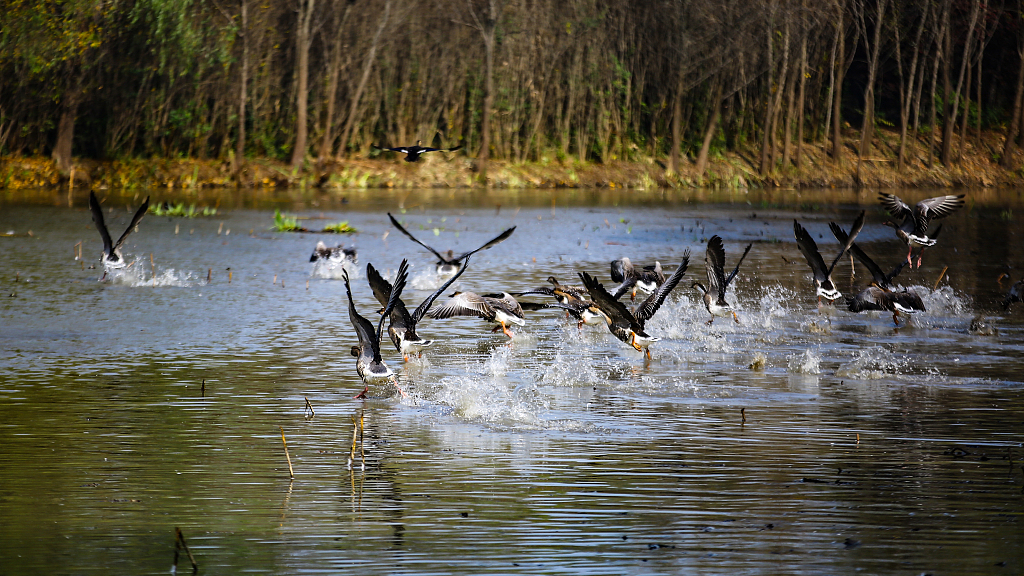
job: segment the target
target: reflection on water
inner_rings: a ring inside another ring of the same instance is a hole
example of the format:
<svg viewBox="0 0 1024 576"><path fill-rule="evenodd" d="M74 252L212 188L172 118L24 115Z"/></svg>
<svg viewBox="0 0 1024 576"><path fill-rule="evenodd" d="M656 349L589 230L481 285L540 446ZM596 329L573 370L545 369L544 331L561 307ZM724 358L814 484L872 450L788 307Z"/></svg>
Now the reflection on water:
<svg viewBox="0 0 1024 576"><path fill-rule="evenodd" d="M921 294L927 309L896 329L889 314L817 310L809 273L792 240L792 219L797 216L830 252L827 220L851 221L858 203L873 205L871 192L516 191L354 191L344 198L315 191L259 192L245 199L233 191L199 191L183 199L218 206L218 216L190 221L147 216L124 250L133 265L108 282L98 283L100 243L83 198L44 194L0 199L0 248L0 437L6 461L0 472L0 572L6 574L167 572L173 558L174 528L180 526L203 573L628 573L979 574L1024 572L1020 535L1024 514L1022 350L1024 308L1004 313L997 304L1022 265L1017 193L971 192L975 205L952 216L924 266L896 279ZM438 286L433 256L389 228L389 209L438 249L470 250L512 224L519 228L508 241L476 255L452 290L513 291L544 285L550 274L569 284L585 269L608 284L608 262L626 254L638 262L676 263L692 248L691 269L647 329L659 338L650 363L599 327L581 327L556 309L531 312L511 340L478 319L425 320L418 331L437 342L406 364L388 340L381 347L410 398L351 399L359 391L340 267L307 262L315 242L342 243L328 234L277 234L270 230L274 207L322 221L349 220L360 232L342 240L360 251L352 288L360 310L378 309L361 272L370 261L391 279L402 257L412 263L407 301L413 307ZM711 327L692 280L703 280L703 245L712 233L724 237L729 263L747 242L756 242L728 295L741 322L718 318ZM906 251L871 211L860 243L886 268ZM834 278L846 294L867 283L868 273L843 261ZM130 193L103 200L111 227L128 223ZM296 478L290 482L280 430L284 429ZM994 327L990 335L969 329L979 314ZM352 467L354 419L365 424Z"/></svg>

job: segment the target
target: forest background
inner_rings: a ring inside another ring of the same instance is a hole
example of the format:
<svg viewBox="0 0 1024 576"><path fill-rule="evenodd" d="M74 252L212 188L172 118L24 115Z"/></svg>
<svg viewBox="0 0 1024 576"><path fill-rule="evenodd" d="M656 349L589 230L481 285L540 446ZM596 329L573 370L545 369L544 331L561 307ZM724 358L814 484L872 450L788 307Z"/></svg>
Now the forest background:
<svg viewBox="0 0 1024 576"><path fill-rule="evenodd" d="M52 186L75 182L112 186L327 185L338 186L636 186L996 186L1023 184L1024 0L0 0L0 187ZM417 165L371 147L409 145L418 141L440 148L463 146L458 152L429 154Z"/></svg>

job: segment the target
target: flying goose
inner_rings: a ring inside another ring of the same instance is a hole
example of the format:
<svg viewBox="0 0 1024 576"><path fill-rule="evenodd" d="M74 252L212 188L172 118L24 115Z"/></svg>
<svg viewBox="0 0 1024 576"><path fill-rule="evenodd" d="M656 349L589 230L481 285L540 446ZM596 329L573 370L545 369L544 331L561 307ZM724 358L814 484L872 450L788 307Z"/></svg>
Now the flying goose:
<svg viewBox="0 0 1024 576"><path fill-rule="evenodd" d="M610 274L613 282L620 283L614 293L619 297L632 287L631 300L635 298L637 288L646 294L652 293L666 280L660 262L656 261L654 265L648 265L638 269L632 263L628 257L624 257L611 262L610 267Z"/></svg>
<svg viewBox="0 0 1024 576"><path fill-rule="evenodd" d="M841 246L841 250L832 262L830 266L826 267L815 242L809 233L800 225L798 221L794 220L794 227L795 237L799 248L805 257L809 266L811 267L819 306L823 297L831 303L840 298L842 294L835 286L831 278L831 274L840 259L850 247L863 226L865 213L863 210L854 222L847 242Z"/></svg>
<svg viewBox="0 0 1024 576"><path fill-rule="evenodd" d="M632 312L604 288L602 284L586 272L581 272L580 276L594 303L603 315L609 331L621 341L646 354L647 361L651 358L649 346L660 339L645 333L644 325L657 312L667 296L675 287L684 275L689 263L690 252L688 248L684 253L683 259L676 271L653 292Z"/></svg>
<svg viewBox="0 0 1024 576"><path fill-rule="evenodd" d="M397 350L403 354L403 359L407 361L410 354L422 355L422 350L432 344L434 340L425 340L416 335L416 326L430 308L437 297L441 294L467 269L464 265L457 273L429 296L410 314L404 302L399 298L395 303L390 315L390 323L388 329L388 333ZM385 307L391 299L392 285L371 265L367 265L367 272L368 280L375 297ZM470 261L467 256L466 265Z"/></svg>
<svg viewBox="0 0 1024 576"><path fill-rule="evenodd" d="M715 234L708 242L705 263L708 281L708 288L696 281L691 285L701 290L706 308L713 317L706 323L711 326L716 316L725 317L732 315L736 323L739 323L738 317L725 298L726 289L737 274L740 266L753 245L748 244L732 272L726 278L725 273L725 252L722 238Z"/></svg>
<svg viewBox="0 0 1024 576"><path fill-rule="evenodd" d="M351 348L352 355L357 358L357 371L364 383L364 390L354 398L365 398L370 384L385 381L392 381L398 387L393 378L394 373L383 361L380 351L380 341L384 322L396 305L405 286L408 274L408 263L404 259L399 267L395 283L376 329L371 322L359 314L355 308L347 270L343 269L342 273L345 284L349 307L349 316L357 335L359 344ZM404 395L404 391L399 387L399 391ZM368 265L368 273L372 266Z"/></svg>
<svg viewBox="0 0 1024 576"><path fill-rule="evenodd" d="M433 248L427 245L413 236L389 213L387 213L393 225L401 232L415 242L425 248L432 253L439 259L437 263L437 273L440 275L448 275L455 274L462 267L462 260L479 251L487 249L505 240L510 237L516 228L515 226L506 230L494 238L478 248L462 254L456 257L453 251L449 250L443 255Z"/></svg>
<svg viewBox="0 0 1024 576"><path fill-rule="evenodd" d="M456 292L444 305L429 312L430 317L436 319L443 319L458 316L475 316L500 325L493 330L501 329L510 339L514 334L508 330L507 324L525 325L522 307L514 297L508 293L480 295L472 292Z"/></svg>
<svg viewBox="0 0 1024 576"><path fill-rule="evenodd" d="M148 210L149 198L148 195L134 215L129 225L119 239L114 244L105 223L102 210L94 193L90 191L89 202L93 221L102 238L103 244L103 254L101 259L104 267L104 279L108 271L124 268L126 264L121 251L122 246L129 234L134 230Z"/></svg>
<svg viewBox="0 0 1024 576"><path fill-rule="evenodd" d="M416 145L412 146L393 148L381 147L371 143L371 147L379 150L396 152L406 154L405 162L415 162L419 161L420 157L423 153L435 151L447 151L449 152L456 151L462 148L461 145L447 149L424 147L420 146L421 141L417 140Z"/></svg>
<svg viewBox="0 0 1024 576"><path fill-rule="evenodd" d="M892 217L902 221L898 224L888 220L884 224L893 228L898 238L908 246L907 263L911 264L912 249L915 245L923 247L918 255L916 267L920 268L922 255L925 247L933 246L941 229L941 225L937 228L930 239L928 235L929 224L932 219L944 218L964 205L965 195L948 195L931 198L920 201L912 208L901 199L893 194L881 192L878 199Z"/></svg>

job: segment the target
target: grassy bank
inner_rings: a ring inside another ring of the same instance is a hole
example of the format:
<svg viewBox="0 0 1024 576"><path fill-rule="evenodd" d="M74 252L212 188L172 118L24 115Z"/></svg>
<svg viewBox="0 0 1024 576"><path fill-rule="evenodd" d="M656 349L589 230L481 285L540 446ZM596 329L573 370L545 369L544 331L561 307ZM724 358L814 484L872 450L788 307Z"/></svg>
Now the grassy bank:
<svg viewBox="0 0 1024 576"><path fill-rule="evenodd" d="M804 145L801 167L780 167L764 176L758 172L759 149L723 153L712 158L704 174L698 174L692 158L683 160L679 173L668 172L665 159L641 156L629 161L594 163L548 159L530 163L490 162L486 185L499 188L558 188L621 187L643 189L667 187L767 188L774 187L812 188L905 188L1016 187L1024 185L1024 153L1018 152L1012 163L1015 169L1003 169L997 162L1004 138L1001 132L984 133L981 142L968 141L960 158L947 168L934 159L930 168L927 164L927 152L920 139L909 148L907 164L902 171L897 170L898 133L881 131L869 158L859 162L856 153L856 133L850 130L843 160L835 163L818 143ZM264 159L249 159L235 171L229 161L204 159L135 159L104 161L77 158L73 174L61 174L52 159L36 157L0 157L0 188L15 189L65 187L73 176L75 187L103 189L164 188L181 189L227 187L264 188L300 186L334 189L363 188L459 188L484 186L473 159L456 153L424 155L419 163L405 163L398 154L378 159L358 158L309 166L297 172L283 163Z"/></svg>

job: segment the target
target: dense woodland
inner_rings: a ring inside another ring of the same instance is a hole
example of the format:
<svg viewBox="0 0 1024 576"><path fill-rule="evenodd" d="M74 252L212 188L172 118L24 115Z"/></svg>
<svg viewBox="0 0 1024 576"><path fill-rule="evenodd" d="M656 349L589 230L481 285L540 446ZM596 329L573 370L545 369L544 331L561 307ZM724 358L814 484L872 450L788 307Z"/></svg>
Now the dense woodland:
<svg viewBox="0 0 1024 576"><path fill-rule="evenodd" d="M237 166L246 157L274 158L301 169L321 162L371 153L370 144L459 146L485 171L489 157L520 163L545 159L602 161L660 157L670 169L692 160L701 171L710 157L728 150L747 150L763 174L800 163L807 146L822 146L834 157L871 158L879 127L900 132L899 168L910 162L956 164L964 140L980 139L982 130L1002 129L1007 139L992 155L1006 159L1024 133L1021 105L1024 82L1024 0L0 0L0 154L52 155L62 170L70 167L72 155L94 158L163 157L221 158ZM859 135L859 147L835 146L853 131Z"/></svg>

